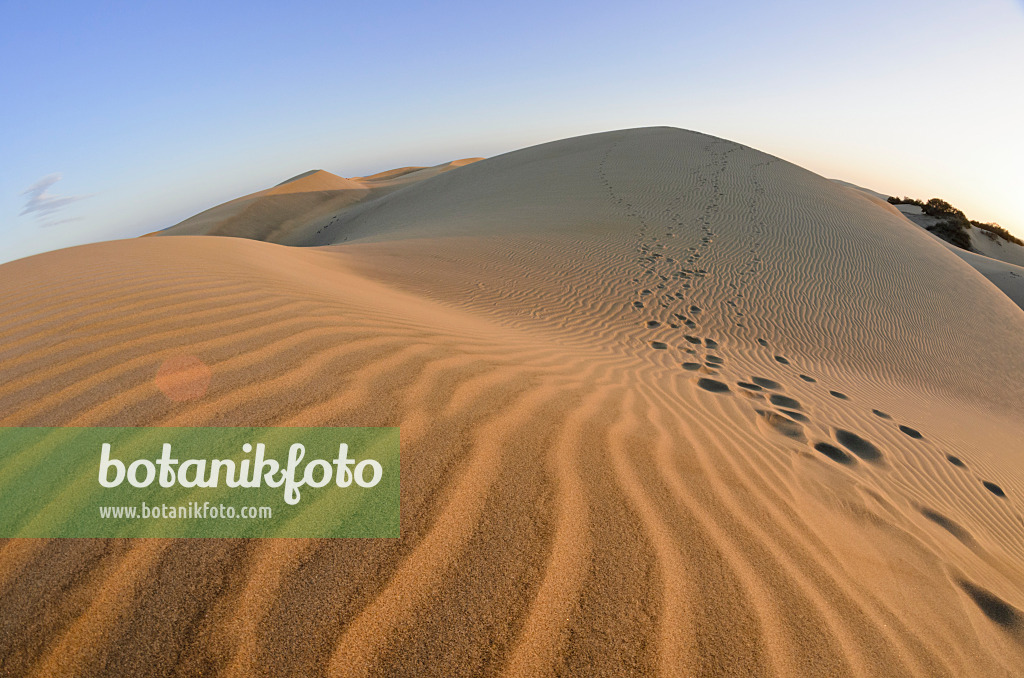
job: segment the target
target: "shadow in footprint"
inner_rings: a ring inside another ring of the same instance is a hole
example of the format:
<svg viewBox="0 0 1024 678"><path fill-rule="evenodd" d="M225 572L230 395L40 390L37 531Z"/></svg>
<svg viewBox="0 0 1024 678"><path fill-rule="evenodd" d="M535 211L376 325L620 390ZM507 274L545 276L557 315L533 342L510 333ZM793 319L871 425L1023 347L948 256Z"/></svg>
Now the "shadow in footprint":
<svg viewBox="0 0 1024 678"><path fill-rule="evenodd" d="M773 431L787 437L800 442L806 442L803 426L799 423L780 414L765 410L758 409L756 411L760 416L763 422Z"/></svg>
<svg viewBox="0 0 1024 678"><path fill-rule="evenodd" d="M774 356L774 359L781 364L786 365L790 365L789 360L782 356Z"/></svg>
<svg viewBox="0 0 1024 678"><path fill-rule="evenodd" d="M802 408L799 402L792 398L778 394L774 394L769 397L772 404L788 409L793 409L798 410Z"/></svg>
<svg viewBox="0 0 1024 678"><path fill-rule="evenodd" d="M781 384L773 380L765 378L758 377L754 376L756 377L752 377L751 381L761 387L772 390L778 390L782 388Z"/></svg>
<svg viewBox="0 0 1024 678"><path fill-rule="evenodd" d="M789 410L784 410L781 412L791 418L804 423L809 423L810 421L809 417L800 412Z"/></svg>
<svg viewBox="0 0 1024 678"><path fill-rule="evenodd" d="M823 454L838 463L845 465L854 465L857 461L844 451L828 443L820 442L813 446L815 450Z"/></svg>
<svg viewBox="0 0 1024 678"><path fill-rule="evenodd" d="M940 526L966 545L975 545L972 535L965 529L955 522L941 514L928 508L922 508L921 512L924 517Z"/></svg>
<svg viewBox="0 0 1024 678"><path fill-rule="evenodd" d="M811 383L816 383L816 379L807 375L802 374L798 376L806 382Z"/></svg>
<svg viewBox="0 0 1024 678"><path fill-rule="evenodd" d="M762 391L762 387L756 384L749 383L745 382L737 382L737 386L752 391Z"/></svg>
<svg viewBox="0 0 1024 678"><path fill-rule="evenodd" d="M765 340L760 338L756 340L761 346L766 347L768 346L768 342Z"/></svg>
<svg viewBox="0 0 1024 678"><path fill-rule="evenodd" d="M705 390L715 393L731 393L730 389L728 385L722 382L708 378L702 378L697 381L697 386Z"/></svg>
<svg viewBox="0 0 1024 678"><path fill-rule="evenodd" d="M965 466L964 462L957 457L951 455L947 455L947 460L952 464L958 467L964 468Z"/></svg>
<svg viewBox="0 0 1024 678"><path fill-rule="evenodd" d="M916 439L922 439L923 437L921 433L915 429L904 425L900 425L899 430L910 437Z"/></svg>
<svg viewBox="0 0 1024 678"><path fill-rule="evenodd" d="M882 461L882 453L875 445L856 434L843 429L836 429L836 438L838 442L863 460L875 463Z"/></svg>
<svg viewBox="0 0 1024 678"><path fill-rule="evenodd" d="M1006 497L1005 493L1002 488L994 483L987 481L983 481L982 483L984 487L997 496L1004 498Z"/></svg>
<svg viewBox="0 0 1024 678"><path fill-rule="evenodd" d="M681 363L681 367L685 370L692 371L696 371L701 368L701 363L691 362L685 362Z"/></svg>
<svg viewBox="0 0 1024 678"><path fill-rule="evenodd" d="M891 416L886 413L876 409L872 409L872 413L881 418L886 419L891 419Z"/></svg>
<svg viewBox="0 0 1024 678"><path fill-rule="evenodd" d="M968 581L960 579L956 582L989 619L1007 629L1018 631L1024 630L1024 615L1017 609L989 591Z"/></svg>
<svg viewBox="0 0 1024 678"><path fill-rule="evenodd" d="M664 350L668 348L667 344L663 342L657 341L652 341L651 344L652 348L660 350Z"/></svg>
<svg viewBox="0 0 1024 678"><path fill-rule="evenodd" d="M845 400L849 400L848 396L840 392L832 390L833 391L829 391L830 395L839 399Z"/></svg>
<svg viewBox="0 0 1024 678"><path fill-rule="evenodd" d="M704 359L710 363L714 363L720 365L724 363L724 359L718 356L709 355Z"/></svg>

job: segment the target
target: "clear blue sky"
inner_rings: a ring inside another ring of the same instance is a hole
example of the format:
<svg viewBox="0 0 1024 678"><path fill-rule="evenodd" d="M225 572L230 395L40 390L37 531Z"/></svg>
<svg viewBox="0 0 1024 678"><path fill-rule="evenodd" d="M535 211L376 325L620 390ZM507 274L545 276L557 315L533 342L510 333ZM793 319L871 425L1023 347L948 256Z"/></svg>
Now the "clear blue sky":
<svg viewBox="0 0 1024 678"><path fill-rule="evenodd" d="M464 156L489 155L568 136L626 127L672 125L726 137L777 155L815 171L887 193L944 197L976 219L995 222L1024 237L1024 5L1013 0L818 2L340 2L0 2L0 261L72 244L136 235L162 228L223 201L316 167L351 177L406 164L433 164Z"/></svg>

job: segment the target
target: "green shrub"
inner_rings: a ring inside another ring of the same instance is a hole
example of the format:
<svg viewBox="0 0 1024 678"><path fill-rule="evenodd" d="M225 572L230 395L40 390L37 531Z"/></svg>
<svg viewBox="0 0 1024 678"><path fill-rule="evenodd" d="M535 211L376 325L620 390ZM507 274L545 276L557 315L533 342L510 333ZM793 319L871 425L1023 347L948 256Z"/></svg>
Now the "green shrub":
<svg viewBox="0 0 1024 678"><path fill-rule="evenodd" d="M916 205L923 208L925 204L919 200L913 199L908 197L898 198L890 196L888 199L889 203L894 205L903 204L909 204Z"/></svg>
<svg viewBox="0 0 1024 678"><path fill-rule="evenodd" d="M963 212L955 208L950 204L942 199L932 198L927 201L922 207L925 214L938 218L947 217L951 218L967 223L967 219Z"/></svg>
<svg viewBox="0 0 1024 678"><path fill-rule="evenodd" d="M961 221L953 219L948 219L937 222L926 229L935 234L944 240L962 249L969 251L974 251L969 233L965 228Z"/></svg>

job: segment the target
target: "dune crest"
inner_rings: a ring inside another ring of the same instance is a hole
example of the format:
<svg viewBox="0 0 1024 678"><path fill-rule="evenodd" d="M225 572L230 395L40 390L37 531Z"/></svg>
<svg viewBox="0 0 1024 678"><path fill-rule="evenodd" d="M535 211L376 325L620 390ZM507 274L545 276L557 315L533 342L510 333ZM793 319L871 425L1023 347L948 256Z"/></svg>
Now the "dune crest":
<svg viewBox="0 0 1024 678"><path fill-rule="evenodd" d="M890 208L780 159L723 139L670 128L644 128L566 139L403 182L424 169L356 179L303 226L286 229L294 247L246 238L177 237L108 242L49 253L0 266L0 291L10 307L0 326L0 422L4 425L390 425L402 430L402 538L398 540L7 541L0 548L0 668L12 674L115 675L154 672L173 654L177 672L234 675L1013 675L1024 662L1024 475L1020 463L1024 433L1024 312L966 263ZM178 400L165 396L155 378L166 360L179 355L209 368L209 383ZM374 182L402 184L371 199L351 197Z"/></svg>

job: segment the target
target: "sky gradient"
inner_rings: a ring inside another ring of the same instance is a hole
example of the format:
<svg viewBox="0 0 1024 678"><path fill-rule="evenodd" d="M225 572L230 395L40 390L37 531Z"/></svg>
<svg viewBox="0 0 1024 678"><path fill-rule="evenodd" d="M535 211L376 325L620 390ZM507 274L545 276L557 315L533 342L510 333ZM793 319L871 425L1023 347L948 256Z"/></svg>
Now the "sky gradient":
<svg viewBox="0 0 1024 678"><path fill-rule="evenodd" d="M977 220L994 221L1024 238L1024 5L1009 0L864 2L853 4L802 2L511 3L304 3L299 8L278 2L72 3L0 2L0 235L0 262L69 245L142 234L168 226L209 207L316 167L351 177L404 165L430 165L465 156L489 156L549 140L620 128L668 124L724 137L776 155L831 178L843 179L888 194L945 198Z"/></svg>

